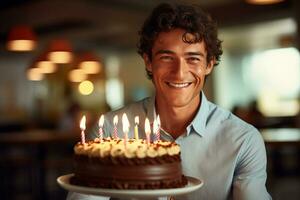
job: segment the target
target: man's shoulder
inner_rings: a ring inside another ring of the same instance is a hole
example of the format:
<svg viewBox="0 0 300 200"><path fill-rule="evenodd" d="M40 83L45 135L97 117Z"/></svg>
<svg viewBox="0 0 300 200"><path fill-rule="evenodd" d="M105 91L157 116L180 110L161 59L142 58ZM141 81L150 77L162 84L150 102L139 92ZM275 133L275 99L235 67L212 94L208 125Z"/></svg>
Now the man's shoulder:
<svg viewBox="0 0 300 200"><path fill-rule="evenodd" d="M259 131L252 125L244 121L237 116L232 113L228 110L214 104L210 104L211 108L213 108L210 113L209 120L207 124L207 129L205 130L220 142L225 145L230 145L231 147L235 147L239 149L242 145L246 145L251 146L261 144L260 146L263 146L263 140L261 135Z"/></svg>
<svg viewBox="0 0 300 200"><path fill-rule="evenodd" d="M218 125L226 132L237 134L254 134L259 133L257 129L252 125L246 122L237 116L232 113L232 112L217 105L213 103L209 102L209 109L208 120L207 124Z"/></svg>

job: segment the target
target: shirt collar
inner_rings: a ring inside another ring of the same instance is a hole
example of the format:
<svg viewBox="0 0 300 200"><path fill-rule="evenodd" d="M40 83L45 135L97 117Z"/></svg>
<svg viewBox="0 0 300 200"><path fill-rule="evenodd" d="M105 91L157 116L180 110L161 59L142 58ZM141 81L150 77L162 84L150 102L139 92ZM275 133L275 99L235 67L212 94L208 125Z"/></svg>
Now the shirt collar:
<svg viewBox="0 0 300 200"><path fill-rule="evenodd" d="M192 126L195 132L201 136L204 136L206 132L205 130L206 126L207 119L209 112L209 106L208 101L204 93L202 91L201 93L201 103L197 113L192 122L190 126ZM189 130L188 135L190 132Z"/></svg>
<svg viewBox="0 0 300 200"><path fill-rule="evenodd" d="M205 131L207 119L209 111L209 106L208 101L204 93L202 92L200 93L201 97L201 103L197 113L190 125L187 128L187 135L189 135L191 133L192 129L198 134L201 136L203 136L205 135ZM151 123L153 122L155 115L156 117L155 104L155 96L153 96L149 98L147 102L144 106L146 111L146 115ZM168 132L167 135L169 135Z"/></svg>

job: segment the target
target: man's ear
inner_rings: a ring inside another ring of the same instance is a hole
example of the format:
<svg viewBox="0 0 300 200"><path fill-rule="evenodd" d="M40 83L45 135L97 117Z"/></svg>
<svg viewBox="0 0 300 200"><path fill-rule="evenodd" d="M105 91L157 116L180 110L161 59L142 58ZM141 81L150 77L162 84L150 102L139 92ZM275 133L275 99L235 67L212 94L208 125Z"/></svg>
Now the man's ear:
<svg viewBox="0 0 300 200"><path fill-rule="evenodd" d="M148 55L144 53L143 56L143 58L147 71L152 72L152 66L151 61Z"/></svg>
<svg viewBox="0 0 300 200"><path fill-rule="evenodd" d="M212 71L215 63L215 61L216 63L215 58L214 58L210 60L205 70L205 75L209 75Z"/></svg>

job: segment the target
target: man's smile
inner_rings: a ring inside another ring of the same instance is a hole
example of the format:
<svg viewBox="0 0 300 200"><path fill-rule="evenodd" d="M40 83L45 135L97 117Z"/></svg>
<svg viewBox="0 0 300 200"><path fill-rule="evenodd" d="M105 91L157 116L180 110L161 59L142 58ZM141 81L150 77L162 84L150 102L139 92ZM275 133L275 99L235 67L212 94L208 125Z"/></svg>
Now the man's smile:
<svg viewBox="0 0 300 200"><path fill-rule="evenodd" d="M184 82L180 83L170 82L166 82L167 85L174 88L185 88L192 84L192 82Z"/></svg>

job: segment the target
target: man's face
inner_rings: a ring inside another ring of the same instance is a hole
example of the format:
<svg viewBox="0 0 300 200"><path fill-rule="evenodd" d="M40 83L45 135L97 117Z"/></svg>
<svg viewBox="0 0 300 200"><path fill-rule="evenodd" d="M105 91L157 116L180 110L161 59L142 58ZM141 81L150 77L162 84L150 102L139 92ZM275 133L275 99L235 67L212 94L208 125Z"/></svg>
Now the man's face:
<svg viewBox="0 0 300 200"><path fill-rule="evenodd" d="M207 63L207 54L204 43L203 41L198 43L190 44L183 42L182 37L185 31L181 29L175 29L168 32L164 32L160 33L154 43L152 50L152 57L151 61L145 54L144 59L146 64L147 70L151 71L153 75L153 80L156 90L156 95L157 101L169 106L176 107L183 107L192 104L198 105L200 101L199 94L203 87L205 76L211 73L213 66L213 61Z"/></svg>

